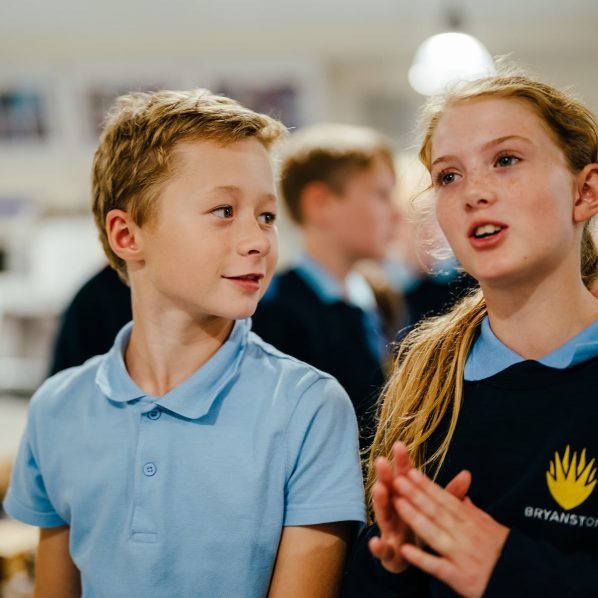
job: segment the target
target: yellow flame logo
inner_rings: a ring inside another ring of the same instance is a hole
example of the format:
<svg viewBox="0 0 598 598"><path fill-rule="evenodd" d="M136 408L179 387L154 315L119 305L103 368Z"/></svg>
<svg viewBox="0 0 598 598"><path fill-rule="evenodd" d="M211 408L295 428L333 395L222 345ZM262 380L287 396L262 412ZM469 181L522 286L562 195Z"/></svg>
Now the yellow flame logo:
<svg viewBox="0 0 598 598"><path fill-rule="evenodd" d="M570 448L567 444L562 460L557 451L553 460L551 460L549 469L546 473L548 487L553 498L563 509L570 510L582 504L591 494L596 484L596 476L595 457L586 465L586 448L583 449L579 458L576 451L570 457Z"/></svg>

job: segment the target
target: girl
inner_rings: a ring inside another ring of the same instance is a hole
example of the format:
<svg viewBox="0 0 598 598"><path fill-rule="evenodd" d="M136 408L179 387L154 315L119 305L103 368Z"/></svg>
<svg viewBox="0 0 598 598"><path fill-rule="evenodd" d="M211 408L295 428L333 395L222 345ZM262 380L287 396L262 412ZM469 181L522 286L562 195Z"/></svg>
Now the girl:
<svg viewBox="0 0 598 598"><path fill-rule="evenodd" d="M419 156L431 174L437 220L464 269L479 281L480 288L446 315L430 320L409 334L400 347L393 374L385 390L378 429L370 454L367 493L377 523L361 535L347 578L345 596L594 596L598 595L598 490L596 484L598 405L594 391L598 384L598 302L589 291L596 276L598 261L588 224L598 210L598 126L592 113L562 91L520 75L502 74L459 86L427 107L427 125Z"/></svg>

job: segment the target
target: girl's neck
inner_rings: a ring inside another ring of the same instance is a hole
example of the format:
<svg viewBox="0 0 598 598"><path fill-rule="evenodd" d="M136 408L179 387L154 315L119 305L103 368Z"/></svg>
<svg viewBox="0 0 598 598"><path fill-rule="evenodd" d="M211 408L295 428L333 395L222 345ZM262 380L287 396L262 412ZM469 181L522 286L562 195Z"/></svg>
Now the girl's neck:
<svg viewBox="0 0 598 598"><path fill-rule="evenodd" d="M531 282L529 286L521 285L515 290L511 288L483 288L491 327L495 335L508 347L526 359L538 359L555 350L598 319L598 301L585 287L579 277L566 284L553 278L546 280L539 284Z"/></svg>
<svg viewBox="0 0 598 598"><path fill-rule="evenodd" d="M162 396L188 378L214 355L226 340L231 332L234 322L227 319L214 317L205 319L201 322L195 321L187 315L174 311L149 310L146 306L136 302L133 294L133 316L134 324L129 342L125 352L125 363L130 376L139 387L149 394L155 396Z"/></svg>

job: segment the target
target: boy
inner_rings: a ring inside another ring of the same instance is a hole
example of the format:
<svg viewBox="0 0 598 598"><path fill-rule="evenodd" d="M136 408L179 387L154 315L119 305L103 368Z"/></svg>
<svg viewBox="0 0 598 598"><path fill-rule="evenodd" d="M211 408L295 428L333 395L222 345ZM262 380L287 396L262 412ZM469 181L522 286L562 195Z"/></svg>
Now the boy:
<svg viewBox="0 0 598 598"><path fill-rule="evenodd" d="M204 90L125 95L108 118L93 164L94 214L108 259L131 287L133 322L121 330L110 352L50 378L32 400L29 419L4 508L10 515L42 528L38 555L36 596L210 597L327 596L335 594L353 521L362 521L362 492L354 417L347 396L332 378L275 350L249 331L251 316L272 275L277 253L275 192L268 150L285 132L281 124Z"/></svg>
<svg viewBox="0 0 598 598"><path fill-rule="evenodd" d="M344 125L317 125L299 131L289 141L282 166L281 188L291 218L301 227L305 251L297 266L277 276L253 318L253 330L278 348L335 376L347 391L355 407L364 446L371 432L376 400L384 381L385 340L373 291L354 268L358 261L365 259L383 260L397 224L392 198L395 182L393 151L384 138L369 128Z"/></svg>

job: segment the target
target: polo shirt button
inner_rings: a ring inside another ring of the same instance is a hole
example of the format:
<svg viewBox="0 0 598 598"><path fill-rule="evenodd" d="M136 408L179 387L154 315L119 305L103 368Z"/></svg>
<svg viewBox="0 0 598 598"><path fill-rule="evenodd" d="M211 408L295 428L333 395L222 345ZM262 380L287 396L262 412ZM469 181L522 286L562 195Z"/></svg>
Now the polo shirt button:
<svg viewBox="0 0 598 598"><path fill-rule="evenodd" d="M161 416L161 411L158 409L153 409L147 413L147 417L151 420L158 420Z"/></svg>
<svg viewBox="0 0 598 598"><path fill-rule="evenodd" d="M149 477L150 477L156 474L157 469L154 463L150 462L147 462L143 467L143 474Z"/></svg>

